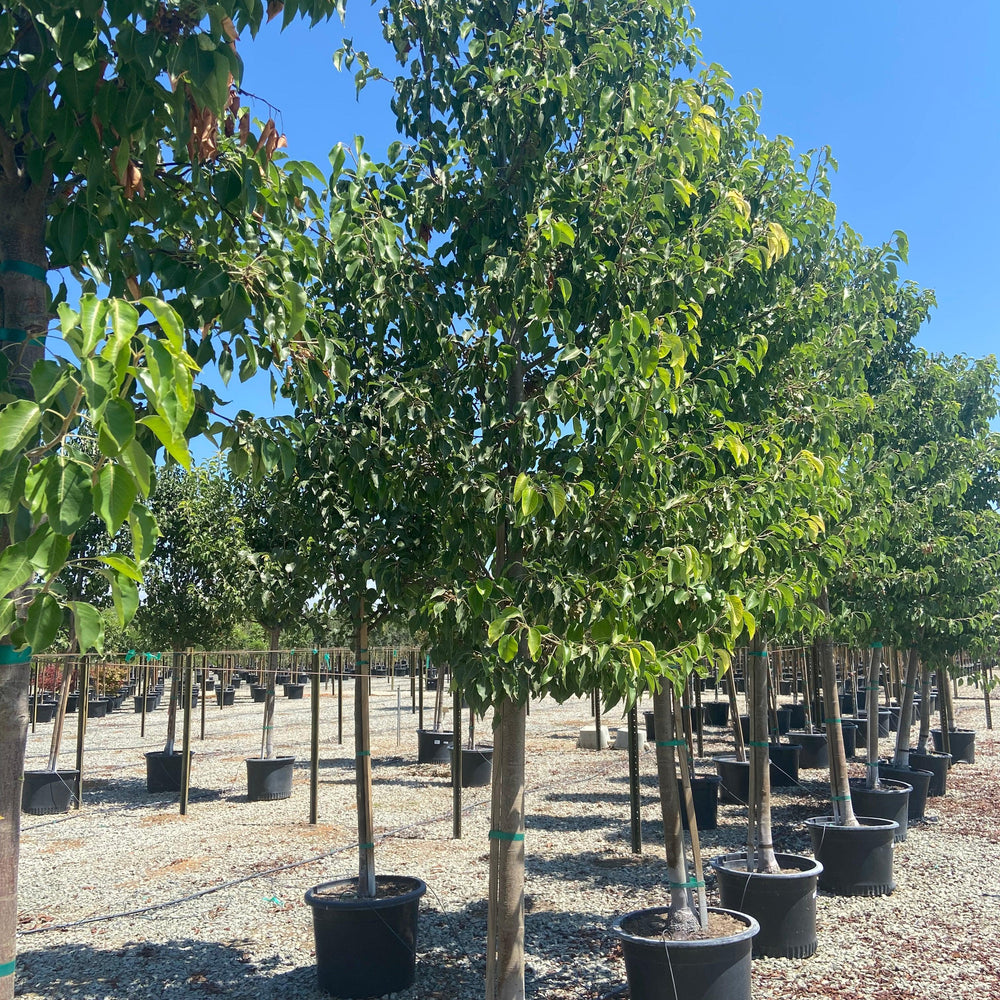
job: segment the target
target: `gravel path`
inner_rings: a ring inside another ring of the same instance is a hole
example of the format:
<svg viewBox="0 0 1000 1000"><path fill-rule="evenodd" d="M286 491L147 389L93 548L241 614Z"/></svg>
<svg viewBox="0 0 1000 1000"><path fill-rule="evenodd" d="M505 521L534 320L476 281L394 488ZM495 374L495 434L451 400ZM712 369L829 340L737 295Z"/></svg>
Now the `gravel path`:
<svg viewBox="0 0 1000 1000"><path fill-rule="evenodd" d="M189 816L179 817L175 796L146 794L143 751L161 749L167 716L163 707L149 716L146 739L139 739L139 716L123 711L89 723L83 809L61 816L22 817L18 996L30 1000L198 1000L213 996L270 1000L317 1000L310 910L302 903L305 889L320 882L351 875L356 864L351 699L345 686L344 745L337 745L336 698L323 692L319 825L308 825L309 701L278 701L275 752L298 756L292 798L280 802L248 803L244 758L258 754L261 710L243 686L232 709L209 705L206 740L196 740ZM956 705L958 726L976 729L976 765L958 764L949 772L947 797L928 800L928 821L915 826L895 852L897 890L890 898L845 898L819 893L819 953L804 961L756 960L753 967L755 1000L803 996L925 1000L1000 999L998 738L985 728L982 700L963 688ZM665 875L653 752L642 754L644 854L634 858L629 847L627 763L625 752L576 750L577 731L588 723L588 701L532 704L528 725L526 938L528 995L547 1000L623 997L624 965L608 926L623 911L664 902ZM466 790L463 839L452 840L450 767L416 764L416 717L409 712L409 683L404 681L401 743L397 744L397 694L381 679L373 692L374 791L379 871L419 876L430 888L421 906L417 983L396 997L471 1000L482 995L489 789ZM775 791L775 837L779 850L810 854L802 819L827 812L828 787L807 770L800 788ZM743 847L745 808L720 804L718 830L701 834L705 858ZM29 767L44 767L51 725L29 737ZM714 774L710 755L727 750L719 731L707 729L706 756L697 769ZM75 718L71 716L61 766L70 766Z"/></svg>

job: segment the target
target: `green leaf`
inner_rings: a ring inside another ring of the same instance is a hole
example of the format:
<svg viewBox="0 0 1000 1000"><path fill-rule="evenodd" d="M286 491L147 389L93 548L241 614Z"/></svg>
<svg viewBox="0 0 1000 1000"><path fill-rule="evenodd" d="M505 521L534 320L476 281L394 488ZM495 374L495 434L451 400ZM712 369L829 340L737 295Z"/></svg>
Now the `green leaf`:
<svg viewBox="0 0 1000 1000"><path fill-rule="evenodd" d="M0 514L9 514L16 510L24 496L26 485L26 477L29 466L26 456L20 462L0 466Z"/></svg>
<svg viewBox="0 0 1000 1000"><path fill-rule="evenodd" d="M139 300L154 316L170 344L177 353L183 352L184 346L183 338L184 332L184 326L180 316L169 304L158 298L151 296L146 296Z"/></svg>
<svg viewBox="0 0 1000 1000"><path fill-rule="evenodd" d="M102 651L104 638L104 621L99 611L90 604L82 602L71 602L70 607L73 613L73 623L79 646L80 652L86 652L92 649L98 651Z"/></svg>
<svg viewBox="0 0 1000 1000"><path fill-rule="evenodd" d="M45 485L46 514L56 530L65 535L72 535L93 514L93 501L90 471L80 463L60 457L56 462L50 463L46 470Z"/></svg>
<svg viewBox="0 0 1000 1000"><path fill-rule="evenodd" d="M47 593L37 594L29 607L25 625L25 635L28 643L36 654L44 651L54 640L62 623L63 615L62 608L53 596Z"/></svg>
<svg viewBox="0 0 1000 1000"><path fill-rule="evenodd" d="M41 418L41 410L33 401L21 399L10 403L0 411L0 461L17 460L21 452L32 444Z"/></svg>
<svg viewBox="0 0 1000 1000"><path fill-rule="evenodd" d="M534 515L542 505L543 501L542 495L531 485L525 485L520 497L522 513L525 517L530 517Z"/></svg>
<svg viewBox="0 0 1000 1000"><path fill-rule="evenodd" d="M528 651L532 661L537 661L539 657L541 645L541 634L538 629L534 627L530 627L527 631L527 643Z"/></svg>
<svg viewBox="0 0 1000 1000"><path fill-rule="evenodd" d="M137 491L134 479L125 468L108 462L100 471L94 498L96 510L104 521L110 536L113 538L127 518L137 497Z"/></svg>
<svg viewBox="0 0 1000 1000"><path fill-rule="evenodd" d="M135 504L128 515L132 538L134 555L137 563L141 564L152 556L156 540L159 534L157 523L150 511L140 504Z"/></svg>
<svg viewBox="0 0 1000 1000"><path fill-rule="evenodd" d="M191 458L187 443L183 437L174 433L165 419L157 413L141 418L140 422L150 428L171 456L184 468L191 468Z"/></svg>
<svg viewBox="0 0 1000 1000"><path fill-rule="evenodd" d="M511 662L517 655L519 646L518 641L516 636L512 634L505 634L500 639L498 645L498 652L501 658L505 662Z"/></svg>
<svg viewBox="0 0 1000 1000"><path fill-rule="evenodd" d="M99 561L109 567L117 573L125 577L138 583L142 583L142 575L133 561L126 557L115 554L107 554L99 557Z"/></svg>
<svg viewBox="0 0 1000 1000"><path fill-rule="evenodd" d="M16 590L28 582L33 577L33 569L23 544L8 547L0 557L0 598L7 598Z"/></svg>
<svg viewBox="0 0 1000 1000"><path fill-rule="evenodd" d="M114 398L109 401L99 417L95 417L94 421L98 434L98 443L102 454L113 458L118 456L134 437L135 431L135 414L134 407L122 399Z"/></svg>

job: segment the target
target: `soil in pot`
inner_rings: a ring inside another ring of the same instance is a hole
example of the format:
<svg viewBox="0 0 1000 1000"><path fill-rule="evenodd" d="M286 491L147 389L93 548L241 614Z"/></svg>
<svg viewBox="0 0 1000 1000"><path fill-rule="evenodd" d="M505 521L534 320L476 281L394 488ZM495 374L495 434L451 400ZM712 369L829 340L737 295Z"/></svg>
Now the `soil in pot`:
<svg viewBox="0 0 1000 1000"><path fill-rule="evenodd" d="M181 787L182 753L178 752L167 754L162 751L145 753L147 773L147 793L179 792ZM193 756L193 751L189 751L189 758Z"/></svg>
<svg viewBox="0 0 1000 1000"><path fill-rule="evenodd" d="M752 940L759 930L759 925L753 916L720 908L709 908L709 931L722 936L675 940L663 936L667 906L628 913L614 921L612 928L622 947L631 1000L751 1000L751 958Z"/></svg>
<svg viewBox="0 0 1000 1000"><path fill-rule="evenodd" d="M454 735L452 731L439 731L417 730L418 744L418 763L449 763L451 759L451 752Z"/></svg>
<svg viewBox="0 0 1000 1000"><path fill-rule="evenodd" d="M975 731L962 729L949 730L950 751L952 759L951 764L962 762L973 764L975 760ZM932 729L931 732L936 752L943 752L943 741L941 731Z"/></svg>
<svg viewBox="0 0 1000 1000"><path fill-rule="evenodd" d="M42 815L67 812L75 798L76 784L79 778L79 770L68 769L53 771L25 771L21 802L22 811L32 815Z"/></svg>
<svg viewBox="0 0 1000 1000"><path fill-rule="evenodd" d="M823 865L813 859L796 855L779 853L775 855L782 872L774 874L746 871L746 852L725 855L713 860L712 866L716 873L723 907L750 915L760 923L760 932L753 939L752 950L754 956L795 959L810 958L817 951L816 916L816 886Z"/></svg>
<svg viewBox="0 0 1000 1000"><path fill-rule="evenodd" d="M946 793L947 783L947 774L951 764L951 755L935 752L920 753L918 750L910 748L909 753L910 766L922 770L929 771L933 774L928 785L927 797L935 797L942 796Z"/></svg>
<svg viewBox="0 0 1000 1000"><path fill-rule="evenodd" d="M484 746L471 749L465 746L462 750L462 779L461 784L463 788L488 786L491 782L493 754L493 746Z"/></svg>
<svg viewBox="0 0 1000 1000"><path fill-rule="evenodd" d="M838 825L832 816L811 817L804 822L811 836L814 855L824 868L818 879L819 888L838 895L880 896L890 894L895 888L893 873L893 844L898 823L878 818L857 816L860 826L850 827Z"/></svg>
<svg viewBox="0 0 1000 1000"><path fill-rule="evenodd" d="M889 779L909 784L912 789L909 796L908 817L909 821L917 821L922 820L924 816L930 781L934 777L932 772L919 769L912 765L902 768L894 766L891 761L879 761L879 773L880 779Z"/></svg>
<svg viewBox="0 0 1000 1000"><path fill-rule="evenodd" d="M408 988L414 981L419 900L426 891L426 883L416 878L397 876L376 876L376 897L372 899L359 898L356 893L356 879L347 879L321 884L306 892L305 901L312 909L319 988L337 998L364 998L381 996Z"/></svg>
<svg viewBox="0 0 1000 1000"><path fill-rule="evenodd" d="M287 756L267 759L257 758L246 758L249 801L268 801L286 799L291 796L295 756Z"/></svg>
<svg viewBox="0 0 1000 1000"><path fill-rule="evenodd" d="M880 787L871 789L867 788L865 779L850 779L851 802L856 814L897 822L897 827L894 837L895 843L906 841L908 826L909 800L912 793L912 787L909 783L893 778L882 778L880 769Z"/></svg>

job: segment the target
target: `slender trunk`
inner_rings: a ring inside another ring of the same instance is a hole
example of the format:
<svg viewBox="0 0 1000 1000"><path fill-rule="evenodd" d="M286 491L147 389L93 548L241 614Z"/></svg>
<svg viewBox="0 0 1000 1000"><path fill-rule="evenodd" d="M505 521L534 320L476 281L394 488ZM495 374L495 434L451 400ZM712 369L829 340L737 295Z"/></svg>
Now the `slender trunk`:
<svg viewBox="0 0 1000 1000"><path fill-rule="evenodd" d="M931 714L931 670L925 659L921 665L921 690L920 723L917 746L918 752L926 753L927 743L930 736Z"/></svg>
<svg viewBox="0 0 1000 1000"><path fill-rule="evenodd" d="M180 657L180 649L173 649L170 696L168 707L166 742L164 752L169 755L174 753L176 731L177 713L179 690L178 682ZM86 696L81 692L81 700Z"/></svg>
<svg viewBox="0 0 1000 1000"><path fill-rule="evenodd" d="M48 770L56 772L59 751L63 733L69 694L70 680L73 668L71 659L67 658L62 667L59 701L57 706L48 762Z"/></svg>
<svg viewBox="0 0 1000 1000"><path fill-rule="evenodd" d="M375 897L374 833L369 706L369 661L367 613L364 596L360 596L355 641L356 675L355 684L355 721L356 791L359 855L358 895L363 898Z"/></svg>
<svg viewBox="0 0 1000 1000"><path fill-rule="evenodd" d="M267 686L265 697L263 720L261 758L269 760L274 758L273 732L276 700L276 677L278 662L278 653L281 631L281 626L272 626L269 631L270 644Z"/></svg>
<svg viewBox="0 0 1000 1000"><path fill-rule="evenodd" d="M526 707L505 698L497 705L494 723L495 739L490 836L490 865L487 943L486 1000L523 1000L525 995L524 976L524 783Z"/></svg>
<svg viewBox="0 0 1000 1000"><path fill-rule="evenodd" d="M877 643L872 645L866 680L866 788L873 789L880 787L878 767L879 748L878 743L878 715L879 709L877 697L882 645Z"/></svg>
<svg viewBox="0 0 1000 1000"><path fill-rule="evenodd" d="M738 704L738 695L732 668L726 671L730 723L733 730L737 759L741 762L745 762L747 758L745 743L740 722L740 716Z"/></svg>
<svg viewBox="0 0 1000 1000"><path fill-rule="evenodd" d="M990 692L993 680L991 666L984 666L982 677L986 727L990 732L993 728L992 710Z"/></svg>
<svg viewBox="0 0 1000 1000"><path fill-rule="evenodd" d="M774 853L771 825L771 796L769 770L769 744L767 731L769 674L765 636L758 632L754 638L748 656L748 690L752 690L750 722L750 795L748 833L748 870L772 873L781 871Z"/></svg>
<svg viewBox="0 0 1000 1000"><path fill-rule="evenodd" d="M830 764L831 800L835 822L843 826L860 826L853 811L848 780L847 764L839 709L832 639L827 635L822 635L816 642L819 668L821 672L824 701L824 715ZM819 598L819 607L829 617L829 603L827 591L824 586Z"/></svg>
<svg viewBox="0 0 1000 1000"><path fill-rule="evenodd" d="M668 925L670 929L695 929L697 921L688 904L688 890L687 867L685 859L677 765L675 750L684 744L676 735L672 706L673 693L667 678L661 678L661 688L653 693L654 729L656 736L656 759L670 899Z"/></svg>
<svg viewBox="0 0 1000 1000"><path fill-rule="evenodd" d="M903 697L901 705L893 766L905 768L909 766L909 748L914 699L917 677L919 670L919 659L916 647L910 647L905 678L902 685Z"/></svg>

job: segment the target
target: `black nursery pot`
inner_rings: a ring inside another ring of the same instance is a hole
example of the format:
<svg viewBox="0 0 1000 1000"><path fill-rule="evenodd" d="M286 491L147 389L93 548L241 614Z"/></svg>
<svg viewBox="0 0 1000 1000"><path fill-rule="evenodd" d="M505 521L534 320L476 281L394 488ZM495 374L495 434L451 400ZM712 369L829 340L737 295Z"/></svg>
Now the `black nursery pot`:
<svg viewBox="0 0 1000 1000"><path fill-rule="evenodd" d="M785 735L791 730L792 713L790 708L780 708L775 710L775 717L777 721L779 735Z"/></svg>
<svg viewBox="0 0 1000 1000"><path fill-rule="evenodd" d="M790 729L802 729L805 725L805 702L799 702L783 705L782 708L788 709L790 713Z"/></svg>
<svg viewBox="0 0 1000 1000"><path fill-rule="evenodd" d="M838 895L878 896L891 894L896 885L893 876L893 843L898 823L878 818L858 816L859 827L838 826L832 816L811 817L804 822L811 836L814 855L824 868L818 879L819 888Z"/></svg>
<svg viewBox="0 0 1000 1000"><path fill-rule="evenodd" d="M719 795L723 803L746 805L749 799L749 762L738 760L735 755L724 755L714 758L720 780Z"/></svg>
<svg viewBox="0 0 1000 1000"><path fill-rule="evenodd" d="M88 701L88 709L87 707L88 718L93 719L105 718L108 713L109 703L108 699L96 699Z"/></svg>
<svg viewBox="0 0 1000 1000"><path fill-rule="evenodd" d="M135 712L140 714L143 710L143 703L145 700L145 710L148 714L156 708L157 698L155 694L149 694L144 696L135 696L134 699Z"/></svg>
<svg viewBox="0 0 1000 1000"><path fill-rule="evenodd" d="M717 829L717 810L721 778L717 775L691 776L691 786L696 822L699 830L704 831ZM682 783L678 779L678 790L681 800L681 807L682 827L685 831L689 830L687 811L684 802Z"/></svg>
<svg viewBox="0 0 1000 1000"><path fill-rule="evenodd" d="M856 753L857 746L858 728L854 723L849 723L845 720L842 720L841 727L845 751L845 755L849 758L853 758Z"/></svg>
<svg viewBox="0 0 1000 1000"><path fill-rule="evenodd" d="M454 738L453 732L449 731L417 730L418 744L418 763L449 763L451 758L451 751Z"/></svg>
<svg viewBox="0 0 1000 1000"><path fill-rule="evenodd" d="M948 730L952 763L965 762L971 764L975 763L975 731L962 729ZM943 752L943 740L941 731L932 729L931 733L936 751Z"/></svg>
<svg viewBox="0 0 1000 1000"><path fill-rule="evenodd" d="M338 998L364 998L381 996L408 988L414 981L419 900L426 891L426 884L418 878L395 876L376 876L376 897L372 899L359 898L355 895L326 894L325 890L355 885L357 880L349 879L325 883L308 890L304 900L312 909L319 988Z"/></svg>
<svg viewBox="0 0 1000 1000"><path fill-rule="evenodd" d="M788 738L790 742L801 747L801 752L799 758L799 767L803 769L821 769L829 766L829 755L827 738L825 733L788 732Z"/></svg>
<svg viewBox="0 0 1000 1000"><path fill-rule="evenodd" d="M163 751L145 753L147 776L147 793L179 792L181 787L183 753L177 752L168 755ZM189 760L192 756L194 751L189 751Z"/></svg>
<svg viewBox="0 0 1000 1000"><path fill-rule="evenodd" d="M706 725L716 727L724 727L728 724L729 712L729 705L728 701L708 701L702 703L703 717Z"/></svg>
<svg viewBox="0 0 1000 1000"><path fill-rule="evenodd" d="M268 801L286 799L291 796L295 756L287 756L267 759L257 758L247 758L248 801Z"/></svg>
<svg viewBox="0 0 1000 1000"><path fill-rule="evenodd" d="M33 717L37 724L42 724L52 722L55 714L56 706L54 702L39 702L37 706L33 706L29 711L29 716Z"/></svg>
<svg viewBox="0 0 1000 1000"><path fill-rule="evenodd" d="M646 711L643 713L645 722L646 734L646 740L649 742L655 742L654 715L653 711Z"/></svg>
<svg viewBox="0 0 1000 1000"><path fill-rule="evenodd" d="M217 703L220 707L225 706L230 706L234 705L235 692L235 688L231 686L224 688L216 688L216 697Z"/></svg>
<svg viewBox="0 0 1000 1000"><path fill-rule="evenodd" d="M304 684L298 684L288 683L284 685L284 693L286 698L290 700L300 700L303 698L304 690Z"/></svg>
<svg viewBox="0 0 1000 1000"><path fill-rule="evenodd" d="M917 768L913 765L903 768L897 767L888 761L879 761L879 773L880 779L889 779L909 784L912 789L909 796L907 819L914 821L923 819L931 780L934 776L932 772Z"/></svg>
<svg viewBox="0 0 1000 1000"><path fill-rule="evenodd" d="M493 747L489 746L478 747L471 749L466 747L462 748L462 767L461 784L463 788L490 786L492 774Z"/></svg>
<svg viewBox="0 0 1000 1000"><path fill-rule="evenodd" d="M265 703L267 692L267 686L254 684L251 687L251 695L254 703Z"/></svg>
<svg viewBox="0 0 1000 1000"><path fill-rule="evenodd" d="M950 767L952 758L950 754L935 752L922 753L914 749L909 749L909 756L910 766L922 770L931 772L932 776L928 785L927 797L934 797L942 796L946 793L947 783L947 774Z"/></svg>
<svg viewBox="0 0 1000 1000"><path fill-rule="evenodd" d="M21 806L23 812L33 815L43 815L67 812L75 797L76 784L79 778L79 770L66 770L53 771L25 771L22 791Z"/></svg>
<svg viewBox="0 0 1000 1000"><path fill-rule="evenodd" d="M659 937L641 937L634 932L645 916L667 913L667 906L627 913L613 922L612 929L621 944L631 1000L751 1000L751 960L752 940L759 931L759 924L751 915L726 909L710 907L708 912L728 915L744 925L744 930L726 937L700 940L675 941Z"/></svg>
<svg viewBox="0 0 1000 1000"><path fill-rule="evenodd" d="M897 827L894 836L894 842L902 842L906 840L908 828L909 802L912 794L912 786L907 782L893 778L883 778L880 766L880 788L867 789L865 779L851 779L849 784L852 804L856 814L897 822Z"/></svg>
<svg viewBox="0 0 1000 1000"><path fill-rule="evenodd" d="M713 860L711 864L716 873L723 907L745 913L757 920L761 931L753 938L752 951L754 956L794 959L810 958L817 951L816 916L816 891L818 878L824 867L813 859L791 854L775 854L782 871L776 874L749 872L745 869L747 856L744 852L724 855Z"/></svg>

